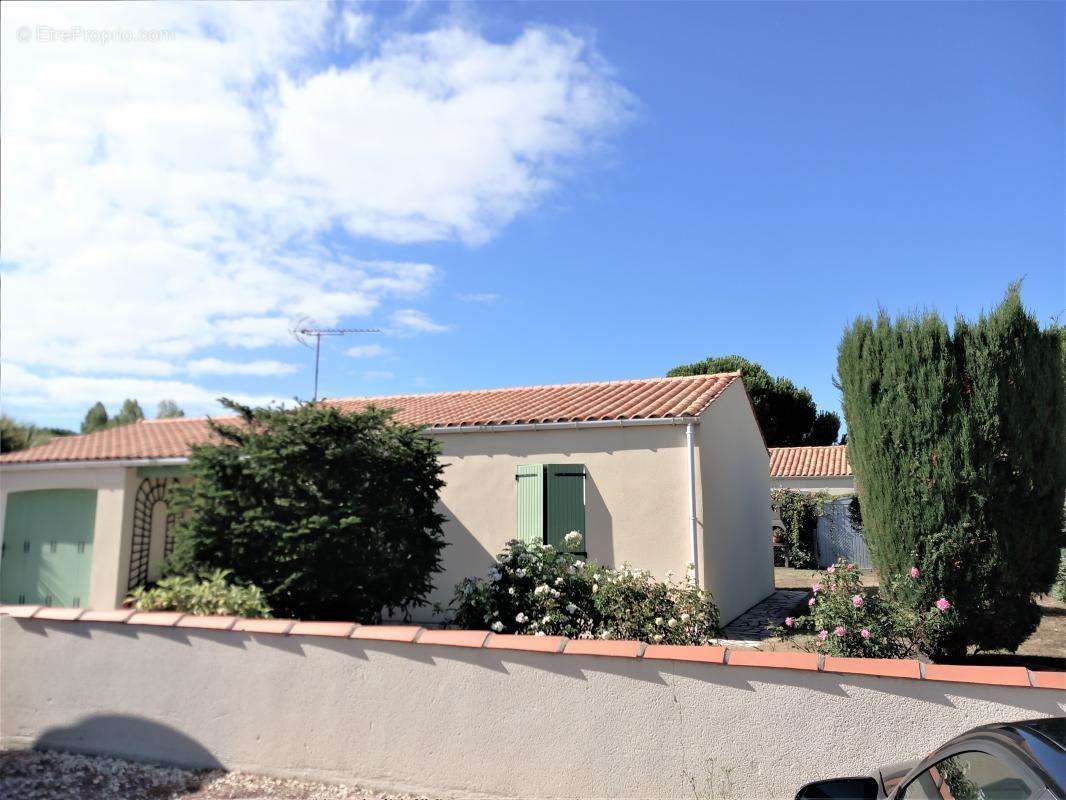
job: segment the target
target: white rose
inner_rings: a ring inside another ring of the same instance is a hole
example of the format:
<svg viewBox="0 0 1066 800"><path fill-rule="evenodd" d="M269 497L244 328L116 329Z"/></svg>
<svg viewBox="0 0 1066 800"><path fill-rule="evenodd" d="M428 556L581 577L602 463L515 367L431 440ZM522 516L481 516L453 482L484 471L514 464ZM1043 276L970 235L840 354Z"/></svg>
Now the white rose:
<svg viewBox="0 0 1066 800"><path fill-rule="evenodd" d="M516 615L515 619L517 623L522 624L526 623L528 621L528 617L524 613L520 612Z"/></svg>
<svg viewBox="0 0 1066 800"><path fill-rule="evenodd" d="M498 633L504 631L504 626L502 622L496 621L490 626L493 631Z"/></svg>
<svg viewBox="0 0 1066 800"><path fill-rule="evenodd" d="M574 614L577 609L577 605L570 603L566 605L566 609L569 614Z"/></svg>

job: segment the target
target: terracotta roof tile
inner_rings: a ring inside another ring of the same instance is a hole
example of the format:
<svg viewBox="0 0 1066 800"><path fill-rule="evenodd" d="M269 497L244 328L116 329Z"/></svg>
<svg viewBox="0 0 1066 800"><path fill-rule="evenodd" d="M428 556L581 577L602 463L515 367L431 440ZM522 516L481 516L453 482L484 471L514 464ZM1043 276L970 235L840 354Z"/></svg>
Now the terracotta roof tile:
<svg viewBox="0 0 1066 800"><path fill-rule="evenodd" d="M826 446L784 447L770 448L770 475L775 478L802 477L833 477L852 476L852 469L848 457L846 444Z"/></svg>
<svg viewBox="0 0 1066 800"><path fill-rule="evenodd" d="M402 423L451 428L538 423L661 418L698 415L739 376L739 372L711 375L451 392L432 394L328 399L323 402L346 411L357 411L372 406L397 409L396 419ZM208 441L211 437L206 418L149 420L81 436L59 437L43 445L1 456L0 464L139 459L181 458L188 455L190 445Z"/></svg>

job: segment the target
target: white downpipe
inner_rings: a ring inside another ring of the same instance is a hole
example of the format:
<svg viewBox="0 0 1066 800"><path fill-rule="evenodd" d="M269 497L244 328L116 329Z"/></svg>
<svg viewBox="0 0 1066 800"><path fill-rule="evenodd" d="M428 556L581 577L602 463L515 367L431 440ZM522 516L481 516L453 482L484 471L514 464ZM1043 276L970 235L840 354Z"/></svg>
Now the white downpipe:
<svg viewBox="0 0 1066 800"><path fill-rule="evenodd" d="M686 426L686 437L688 453L689 503L691 570L692 578L695 584L699 585L698 548L697 515L696 510L695 446L694 441L694 424L690 421Z"/></svg>

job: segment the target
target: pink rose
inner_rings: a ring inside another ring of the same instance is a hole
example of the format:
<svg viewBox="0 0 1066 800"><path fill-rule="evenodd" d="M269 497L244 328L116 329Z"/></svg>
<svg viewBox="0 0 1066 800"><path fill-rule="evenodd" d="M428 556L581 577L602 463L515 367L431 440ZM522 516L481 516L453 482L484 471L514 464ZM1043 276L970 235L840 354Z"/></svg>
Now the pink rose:
<svg viewBox="0 0 1066 800"><path fill-rule="evenodd" d="M852 599L852 603L855 608L861 608L864 603L863 598L859 595L855 595Z"/></svg>
<svg viewBox="0 0 1066 800"><path fill-rule="evenodd" d="M822 587L820 583L814 583L811 588L812 592L816 595L822 588Z"/></svg>
<svg viewBox="0 0 1066 800"><path fill-rule="evenodd" d="M828 634L827 630L824 629L819 632L818 637L819 639L823 641L827 638Z"/></svg>
<svg viewBox="0 0 1066 800"><path fill-rule="evenodd" d="M827 568L826 572L830 574L834 573L836 568L835 565L831 565Z"/></svg>
<svg viewBox="0 0 1066 800"><path fill-rule="evenodd" d="M853 563L850 563L847 565L849 569L853 569L851 570L857 569L857 564Z"/></svg>
<svg viewBox="0 0 1066 800"><path fill-rule="evenodd" d="M793 617L789 616L790 617L786 617L784 622L785 626L790 628L794 626L794 621Z"/></svg>
<svg viewBox="0 0 1066 800"><path fill-rule="evenodd" d="M945 612L952 607L949 601L948 601L943 597L936 601L936 606L941 612Z"/></svg>
<svg viewBox="0 0 1066 800"><path fill-rule="evenodd" d="M916 579L919 578L920 573L917 567L912 567L909 574L912 579Z"/></svg>
<svg viewBox="0 0 1066 800"><path fill-rule="evenodd" d="M813 607L815 604L815 598L810 598L808 602L809 607Z"/></svg>
<svg viewBox="0 0 1066 800"><path fill-rule="evenodd" d="M860 632L860 634L863 639L867 639L870 638L870 631L867 629L863 628Z"/></svg>
<svg viewBox="0 0 1066 800"><path fill-rule="evenodd" d="M837 626L834 631L834 634L838 637L844 636L845 632L845 626Z"/></svg>

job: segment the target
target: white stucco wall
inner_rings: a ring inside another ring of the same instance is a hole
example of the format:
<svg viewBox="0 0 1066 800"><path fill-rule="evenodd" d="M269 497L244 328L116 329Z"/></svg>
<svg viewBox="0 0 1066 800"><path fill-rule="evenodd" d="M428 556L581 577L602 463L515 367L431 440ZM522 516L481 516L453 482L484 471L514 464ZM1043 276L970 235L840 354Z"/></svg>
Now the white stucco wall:
<svg viewBox="0 0 1066 800"><path fill-rule="evenodd" d="M698 429L703 536L701 559L705 583L715 595L724 625L772 593L774 589L773 561L770 519L769 456L743 386L735 382L703 412Z"/></svg>
<svg viewBox="0 0 1066 800"><path fill-rule="evenodd" d="M920 757L948 739L980 723L1063 714L1066 696L1055 691L667 661L546 654L308 637L265 636L119 625L25 621L0 617L0 747L45 746L279 775L350 782L383 790L419 792L431 797L614 798L673 798L686 797L791 798L800 785L812 779L861 773L882 764Z"/></svg>
<svg viewBox="0 0 1066 800"><path fill-rule="evenodd" d="M838 496L856 494L854 477L781 478L776 477L771 479L772 488L792 489L800 491L823 492Z"/></svg>
<svg viewBox="0 0 1066 800"><path fill-rule="evenodd" d="M132 505L136 482L135 469L102 465L94 468L6 468L0 471L0 542L3 542L3 529L8 495L15 492L52 489L96 489L97 495L88 608L115 608L125 595L129 556L129 537L132 526Z"/></svg>
<svg viewBox="0 0 1066 800"><path fill-rule="evenodd" d="M626 562L662 577L671 570L682 576L689 561L687 452L683 427L666 425L506 432L439 434L446 484L441 493L441 510L449 519L444 531L449 544L444 553L444 571L433 578L437 588L431 601L448 603L459 579L485 573L508 540L515 537L517 520L516 466L529 463L572 463L586 466L586 546L590 557L610 567ZM415 619L428 620L428 612L414 612Z"/></svg>

